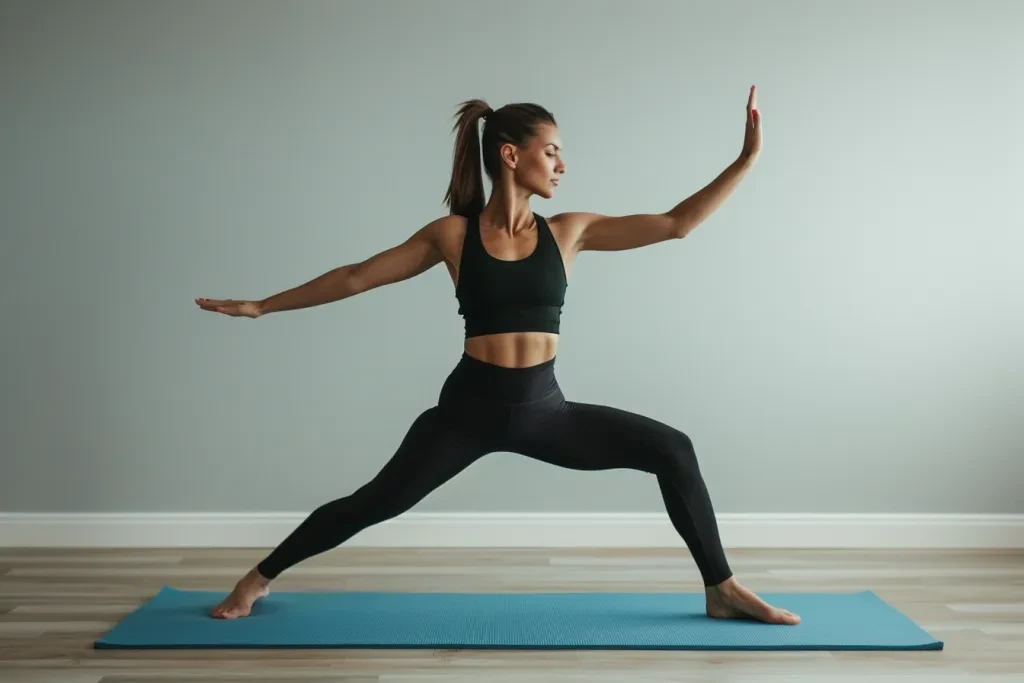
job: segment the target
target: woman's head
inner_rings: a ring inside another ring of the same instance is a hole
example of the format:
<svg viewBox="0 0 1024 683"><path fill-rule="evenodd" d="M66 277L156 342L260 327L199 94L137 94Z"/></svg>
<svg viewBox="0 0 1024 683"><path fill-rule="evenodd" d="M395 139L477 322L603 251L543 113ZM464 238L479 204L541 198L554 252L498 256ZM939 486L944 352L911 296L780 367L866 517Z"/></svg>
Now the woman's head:
<svg viewBox="0 0 1024 683"><path fill-rule="evenodd" d="M493 111L484 100L474 99L461 104L454 129L456 135L451 182L445 197L453 215L471 216L479 214L484 209L485 199L480 159L482 155L484 168L493 185L502 182L503 174L507 174L514 184L532 193L550 199L559 175L566 170L560 156L561 144L556 123L552 114L539 105L528 103L509 104ZM484 120L482 141L477 128L480 119Z"/></svg>

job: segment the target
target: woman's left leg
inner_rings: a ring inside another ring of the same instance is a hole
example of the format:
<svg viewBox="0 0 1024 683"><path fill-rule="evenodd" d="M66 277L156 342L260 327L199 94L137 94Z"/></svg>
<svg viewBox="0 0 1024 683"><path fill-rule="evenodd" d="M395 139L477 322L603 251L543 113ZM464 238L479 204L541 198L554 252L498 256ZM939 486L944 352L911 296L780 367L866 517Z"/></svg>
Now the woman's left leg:
<svg viewBox="0 0 1024 683"><path fill-rule="evenodd" d="M706 586L715 586L733 576L723 548L711 499L702 476L691 439L682 431L646 416L607 406L558 400L517 409L513 418L511 447L520 454L562 467L580 470L631 469L655 475L671 522L691 552Z"/></svg>
<svg viewBox="0 0 1024 683"><path fill-rule="evenodd" d="M711 499L702 476L691 439L679 429L640 414L602 405L566 401L559 392L547 399L515 408L510 426L508 450L557 466L577 470L630 469L656 475L669 519L690 551L702 577L706 592L708 615L718 617L748 617L778 623L797 623L800 619L791 613L770 606L735 581L724 551Z"/></svg>

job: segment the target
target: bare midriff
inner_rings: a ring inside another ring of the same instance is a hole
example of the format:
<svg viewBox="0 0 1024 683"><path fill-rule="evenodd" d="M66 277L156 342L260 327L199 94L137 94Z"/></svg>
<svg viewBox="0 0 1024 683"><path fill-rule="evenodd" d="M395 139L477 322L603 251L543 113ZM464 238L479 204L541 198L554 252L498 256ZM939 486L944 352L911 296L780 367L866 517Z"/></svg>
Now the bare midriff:
<svg viewBox="0 0 1024 683"><path fill-rule="evenodd" d="M515 332L472 337L464 341L464 350L468 355L484 362L504 367L517 368L529 367L543 363L555 357L558 345L559 335L551 333L535 332Z"/></svg>

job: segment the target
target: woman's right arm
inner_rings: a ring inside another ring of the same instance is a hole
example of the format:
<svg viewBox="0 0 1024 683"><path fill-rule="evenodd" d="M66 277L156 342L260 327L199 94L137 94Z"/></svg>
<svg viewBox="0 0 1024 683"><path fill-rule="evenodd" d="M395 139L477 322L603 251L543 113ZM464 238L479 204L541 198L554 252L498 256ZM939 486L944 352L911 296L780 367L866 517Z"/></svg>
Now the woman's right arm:
<svg viewBox="0 0 1024 683"><path fill-rule="evenodd" d="M426 271L443 260L439 237L440 231L451 215L435 220L420 229L401 244L376 254L360 262L344 265L327 272L308 282L258 301L220 300L200 299L195 300L202 308L235 316L256 317L272 313L313 307L342 300L385 285L409 279Z"/></svg>
<svg viewBox="0 0 1024 683"><path fill-rule="evenodd" d="M445 218L433 221L420 229L402 243L359 262L338 267L304 284L269 297L259 302L260 315L311 307L339 301L382 286L406 280L423 273L442 261L442 254L437 237L437 232Z"/></svg>

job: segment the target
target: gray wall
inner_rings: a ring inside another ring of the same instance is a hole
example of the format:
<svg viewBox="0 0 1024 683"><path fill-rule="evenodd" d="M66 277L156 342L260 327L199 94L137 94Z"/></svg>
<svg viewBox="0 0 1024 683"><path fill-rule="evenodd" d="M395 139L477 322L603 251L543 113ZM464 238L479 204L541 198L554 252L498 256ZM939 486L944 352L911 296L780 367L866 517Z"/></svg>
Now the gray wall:
<svg viewBox="0 0 1024 683"><path fill-rule="evenodd" d="M723 512L1024 512L1024 361L1024 247L1022 91L1024 5L1009 2L659 3L446 0L442 2L32 2L0 3L2 407L0 506L4 511L303 511L355 489L383 465L416 415L430 404L461 352L461 321L445 269L335 305L246 321L198 311L195 296L259 298L394 245L439 214L450 168L452 112L463 98L540 102L556 112L566 146L567 176L557 199L535 203L536 211L588 210L615 214L665 210L715 177L739 152L748 85L759 85L766 147L754 172L721 210L684 241L630 252L582 255L571 281L557 368L570 398L615 405L672 423L693 437L718 509ZM632 472L574 473L495 453L425 500L416 511L662 511L654 479Z"/></svg>

